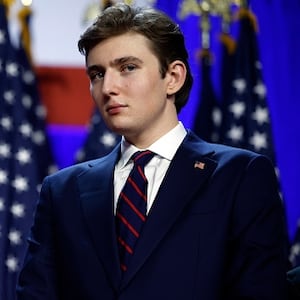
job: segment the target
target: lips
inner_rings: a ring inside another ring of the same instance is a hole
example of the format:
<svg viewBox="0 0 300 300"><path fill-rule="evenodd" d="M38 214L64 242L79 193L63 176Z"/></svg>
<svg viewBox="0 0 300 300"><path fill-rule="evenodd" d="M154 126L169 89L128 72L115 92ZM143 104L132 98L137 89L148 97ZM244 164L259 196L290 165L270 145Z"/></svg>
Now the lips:
<svg viewBox="0 0 300 300"><path fill-rule="evenodd" d="M108 114L112 115L120 113L126 106L127 108L127 105L119 104L111 104L111 106L110 104L106 110L108 113Z"/></svg>

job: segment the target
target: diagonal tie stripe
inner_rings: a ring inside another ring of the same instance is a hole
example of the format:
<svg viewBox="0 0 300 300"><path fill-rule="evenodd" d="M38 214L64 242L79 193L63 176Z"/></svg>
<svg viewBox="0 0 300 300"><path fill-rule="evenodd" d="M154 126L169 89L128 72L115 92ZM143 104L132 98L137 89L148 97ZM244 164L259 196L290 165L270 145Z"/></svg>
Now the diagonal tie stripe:
<svg viewBox="0 0 300 300"><path fill-rule="evenodd" d="M143 225L146 220L147 196L147 180L144 174L144 166L150 161L155 154L147 150L140 152L136 152L132 157L134 165L120 194L117 209L116 216L117 236L119 249L121 268L122 271L126 271L131 257L134 253L134 248L139 237Z"/></svg>
<svg viewBox="0 0 300 300"><path fill-rule="evenodd" d="M137 216L144 222L146 218L145 217L144 208L142 202L140 206L142 206L140 211L139 209L138 204L134 201L132 201L132 195L129 199L124 192L121 192L120 197L132 210L136 215ZM145 201L145 199L144 194L141 198ZM121 216L120 210L119 213Z"/></svg>
<svg viewBox="0 0 300 300"><path fill-rule="evenodd" d="M123 215L121 215L118 211L117 216L120 220L123 224L124 223L136 238L140 237L139 236L139 232L133 227L132 226Z"/></svg>

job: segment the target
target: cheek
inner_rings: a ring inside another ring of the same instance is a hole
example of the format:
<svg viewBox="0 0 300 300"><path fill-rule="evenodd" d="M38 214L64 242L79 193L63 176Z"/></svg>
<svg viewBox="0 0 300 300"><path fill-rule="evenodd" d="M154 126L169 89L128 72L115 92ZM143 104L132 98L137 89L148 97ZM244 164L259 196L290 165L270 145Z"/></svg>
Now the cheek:
<svg viewBox="0 0 300 300"><path fill-rule="evenodd" d="M163 87L160 80L152 79L151 75L142 80L137 80L134 87L135 93L137 93L144 97L149 98L156 97L164 92Z"/></svg>

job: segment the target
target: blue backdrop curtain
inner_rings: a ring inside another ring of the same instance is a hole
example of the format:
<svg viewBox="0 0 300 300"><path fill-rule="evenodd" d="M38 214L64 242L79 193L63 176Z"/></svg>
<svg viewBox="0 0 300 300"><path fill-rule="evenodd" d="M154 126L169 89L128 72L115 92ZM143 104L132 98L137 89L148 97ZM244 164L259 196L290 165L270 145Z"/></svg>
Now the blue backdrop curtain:
<svg viewBox="0 0 300 300"><path fill-rule="evenodd" d="M293 237L297 220L300 216L300 203L299 199L300 191L298 168L300 167L300 124L299 120L300 108L300 60L299 56L300 50L300 0L276 1L262 1L257 0L253 2L253 10L255 11L260 23L260 33L259 37L261 52L261 58L264 68L264 76L268 91L269 105L273 122L273 130L275 146L277 153L277 160L281 175L282 189L286 204L290 233Z"/></svg>

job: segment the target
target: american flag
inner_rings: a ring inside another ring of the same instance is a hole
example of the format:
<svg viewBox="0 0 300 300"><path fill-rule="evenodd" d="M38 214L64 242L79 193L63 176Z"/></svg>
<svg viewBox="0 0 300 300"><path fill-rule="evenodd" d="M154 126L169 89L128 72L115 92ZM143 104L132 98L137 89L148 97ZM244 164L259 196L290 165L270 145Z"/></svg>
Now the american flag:
<svg viewBox="0 0 300 300"><path fill-rule="evenodd" d="M47 138L45 134L45 111L39 102L35 76L27 57L23 49L16 50L15 46L11 43L6 15L6 9L1 2L0 7L0 127L0 298L4 300L15 300L15 287L19 271L23 260L26 247L26 239L29 232L38 195L38 189L43 177L50 169L54 170L52 157L48 148ZM38 164L43 161L43 165Z"/></svg>
<svg viewBox="0 0 300 300"><path fill-rule="evenodd" d="M223 111L223 115L221 141L226 144L251 150L268 156L275 164L275 156L273 146L273 141L270 115L267 102L267 93L262 74L262 65L260 61L257 37L255 27L255 17L248 11L243 15L241 15L239 33L234 60L234 64L233 79L231 85L231 93Z"/></svg>
<svg viewBox="0 0 300 300"><path fill-rule="evenodd" d="M205 49L200 53L201 61L201 70L202 78L200 100L198 108L196 113L193 127L193 131L199 136L205 140L209 142L219 142L219 129L221 122L221 110L220 105L215 94L213 84L211 79L211 75L212 55L209 50Z"/></svg>
<svg viewBox="0 0 300 300"><path fill-rule="evenodd" d="M92 115L87 136L85 143L81 149L76 153L76 161L79 162L97 158L105 155L109 153L117 144L120 141L121 137L113 132L109 129L107 127L102 119L101 115L96 108Z"/></svg>
<svg viewBox="0 0 300 300"><path fill-rule="evenodd" d="M253 13L243 8L240 13L239 35L236 44L236 49L234 55L234 68L232 76L231 89L228 100L224 99L223 107L221 131L221 143L250 150L265 155L270 158L273 163L277 173L278 179L278 190L281 194L280 174L277 165L272 132L271 119L267 101L267 93L262 74L262 65L260 61L256 27L256 19ZM286 246L288 251L290 246L287 228L286 229Z"/></svg>

